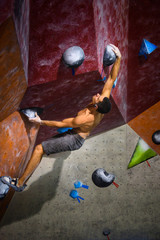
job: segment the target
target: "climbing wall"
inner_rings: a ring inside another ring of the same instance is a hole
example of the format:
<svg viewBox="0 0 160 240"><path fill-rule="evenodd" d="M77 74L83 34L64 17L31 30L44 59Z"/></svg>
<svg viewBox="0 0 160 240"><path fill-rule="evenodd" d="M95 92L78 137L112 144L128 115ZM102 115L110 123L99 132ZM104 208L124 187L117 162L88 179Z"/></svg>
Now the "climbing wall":
<svg viewBox="0 0 160 240"><path fill-rule="evenodd" d="M28 68L29 50L29 28L30 24L29 23L30 5L30 1L24 0L20 0L22 1L14 1L13 10L13 14L15 25L17 36L19 44L21 51L21 56L24 68L26 81L28 82Z"/></svg>
<svg viewBox="0 0 160 240"><path fill-rule="evenodd" d="M127 101L127 121L129 125L155 152L159 154L160 150L159 145L155 144L152 140L152 136L154 132L160 129L159 118L160 107L159 102L160 98L159 91L160 87L159 82L160 71L159 70L160 66L159 55L159 48L147 55L138 56L141 46L143 39L147 39L148 42L158 47L160 42L160 34L158 26L160 23L158 7L158 1L153 1L153 4L149 1L143 1L139 4L135 1L130 1L129 14L129 34L128 38L129 42L128 54L128 76Z"/></svg>
<svg viewBox="0 0 160 240"><path fill-rule="evenodd" d="M113 97L114 95L114 100L118 106L119 109L126 122L127 114L127 77L128 55L128 14L129 4L128 0L117 1L119 0L111 1L100 0L98 1L93 1L94 5L94 18L96 33L97 48L98 64L98 69L101 74L103 67L103 56L105 48L108 44L112 43L117 46L118 46L122 54L122 58L121 67L118 76L118 83L116 87L112 92ZM108 76L108 67L104 69L103 76L105 75Z"/></svg>
<svg viewBox="0 0 160 240"><path fill-rule="evenodd" d="M14 23L11 17L1 24L0 29L0 36L1 34L0 43L0 49L1 53L0 64L1 65L0 72L1 77L0 86L0 93L1 99L0 106L1 112L0 119L1 121L7 117L12 113L18 108L24 94L26 90L27 86L26 80L24 74L23 65L22 65L20 52L14 26Z"/></svg>
<svg viewBox="0 0 160 240"><path fill-rule="evenodd" d="M60 82L64 81L72 76L70 69L67 69L62 62L62 55L65 50L70 47L75 45L80 46L84 50L86 57L84 64L78 68L76 74L83 74L87 72L91 72L97 70L97 63L96 44L95 31L93 17L93 13L92 0L84 1L74 1L69 0L59 1L58 0L54 1L37 0L35 1L31 1L30 8L30 23L31 27L30 32L30 50L29 73L29 86L45 83L56 80ZM57 95L60 93L56 93L56 97Z"/></svg>
<svg viewBox="0 0 160 240"><path fill-rule="evenodd" d="M159 81L160 71L160 60L159 62L160 50L159 48L160 44L160 31L158 27L160 23L159 12L159 1L155 0L152 2L148 0L142 0L139 4L138 1L130 1L129 14L129 20L128 51L128 71L127 94L127 122L131 120L138 115L143 112L148 108L157 103L160 99L159 89L160 89ZM144 56L138 56L138 55L143 39L145 39L159 47L149 55L146 60Z"/></svg>
<svg viewBox="0 0 160 240"><path fill-rule="evenodd" d="M9 174L13 176L20 176L24 170L32 152L35 142L39 143L57 133L57 129L41 126L40 130L17 111L21 108L36 107L43 108L42 119L53 120L59 120L69 117L74 117L76 113L87 105L91 100L92 96L103 89L104 81L97 81L107 75L111 67L102 69L103 54L106 44L111 43L117 45L122 53L121 67L117 79L117 85L112 91L111 97L112 109L105 117L99 126L94 130L82 149L78 152L57 154L43 159L42 163L28 183L28 188L21 194L16 194L1 224L0 233L3 239L21 238L26 239L62 239L77 240L106 239L102 234L104 227L111 230L111 240L138 240L142 239L159 240L159 176L159 145L154 144L151 139L153 132L160 129L159 120L159 92L160 86L159 82L160 72L159 50L160 34L159 30L160 20L159 0L113 0L90 0L86 1L58 0L32 0L14 1L1 0L0 5L0 29L1 37L0 42L1 66L0 71L2 80L0 84L1 90L0 115L1 119L0 126L1 130L0 157L1 174ZM127 167L137 145L140 136L158 155L149 160L150 166L144 162L127 171ZM84 50L85 59L82 65L75 70L75 75L72 74L72 70L63 64L62 55L67 48L78 45ZM102 189L95 187L91 179L94 169L101 167L115 174L119 189L112 185L108 188ZM81 180L89 186L89 190L80 189L80 196L84 197L80 204L75 200L70 198L69 194L75 180ZM146 57L138 55L142 42L144 38L157 46L156 50ZM3 215L13 195L13 190L7 196L6 200L0 202L1 217Z"/></svg>
<svg viewBox="0 0 160 240"><path fill-rule="evenodd" d="M41 119L50 119L60 120L69 117L74 116L76 112L87 105L91 101L92 95L102 90L104 83L96 81L101 78L100 73L98 70L98 58L100 57L96 50L97 49L96 34L98 35L98 29L95 25L95 2L91 1L74 1L74 3L68 0L69 1L31 1L30 8L30 41L29 80L29 86L21 104L21 108L33 107L36 106L45 108ZM75 76L72 75L71 69L66 67L62 61L62 55L68 47L79 45L84 51L85 55L85 59L82 65L76 69ZM112 122L106 117L102 123L101 127L96 129L92 134L99 133L121 125L125 123L124 117L112 98ZM37 142L38 143L56 134L56 129L51 128L41 127L38 137ZM122 67L122 71L120 74L120 79L124 80L126 73L125 67ZM123 30L127 34L127 26L124 25ZM121 29L119 29L119 33L116 39L118 39L121 34ZM123 10L119 4L117 6L119 10ZM119 14L117 17L117 23L119 20ZM126 66L124 61L121 65ZM125 44L122 51L124 53ZM125 84L119 84L125 86ZM63 27L63 32L61 31Z"/></svg>
<svg viewBox="0 0 160 240"><path fill-rule="evenodd" d="M39 127L29 123L28 119L22 115L17 111L27 88L27 81L26 81L28 61L28 47L27 49L28 42L27 40L28 32L25 27L29 20L28 15L23 13L29 13L27 8L25 12L26 1L21 1L21 7L18 14L16 7L13 3L13 1L0 1L0 14L1 18L0 33L0 73L1 78L0 81L0 176L8 175L12 177L21 176L31 156L37 135ZM15 191L10 190L6 197L6 198L0 201L0 219L2 218ZM12 12L13 8L17 15L13 16ZM19 38L17 37L17 33L19 33ZM22 35L22 30L25 31Z"/></svg>
<svg viewBox="0 0 160 240"><path fill-rule="evenodd" d="M5 20L11 16L11 14L13 6L13 0L1 0L0 3L0 24L2 24Z"/></svg>
<svg viewBox="0 0 160 240"><path fill-rule="evenodd" d="M155 132L160 129L160 124L158 120L159 118L160 120L160 102L157 103L142 113L128 123L131 128L145 141L147 142L149 146L153 149L159 154L160 154L160 146L152 141L152 136L154 133Z"/></svg>
<svg viewBox="0 0 160 240"><path fill-rule="evenodd" d="M75 106L77 111L79 111L83 108L91 101L91 97L97 92L97 88L101 91L103 87L103 83L96 82L100 77L97 71L93 73L87 73L83 75L72 76L72 78L66 79L67 83L66 85L57 81L41 85L29 87L25 95L21 104L21 108L27 108L29 103L33 103L29 106L38 106L43 108L44 110L43 114L41 115L42 119L54 120L52 119L60 120L68 117L75 116ZM110 112L110 116L106 116L106 117L101 123L101 127L94 130L92 134L96 134L116 127L121 125L125 123L123 118L113 99L111 97L112 107L112 111ZM57 133L57 128L49 128L42 125L38 137L37 143L41 142ZM52 94L52 91L60 94L56 98L56 95ZM81 84L83 84L83 91L80 91ZM63 93L65 90L65 96ZM76 84L72 83L76 82ZM68 108L70 109L68 112Z"/></svg>

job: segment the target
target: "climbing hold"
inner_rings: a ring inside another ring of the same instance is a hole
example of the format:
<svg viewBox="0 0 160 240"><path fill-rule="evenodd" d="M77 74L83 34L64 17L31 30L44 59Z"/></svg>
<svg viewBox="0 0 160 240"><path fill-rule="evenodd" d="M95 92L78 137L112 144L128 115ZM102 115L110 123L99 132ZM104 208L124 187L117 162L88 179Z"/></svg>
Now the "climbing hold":
<svg viewBox="0 0 160 240"><path fill-rule="evenodd" d="M73 77L75 74L75 70L76 69L72 68L72 73Z"/></svg>
<svg viewBox="0 0 160 240"><path fill-rule="evenodd" d="M106 78L106 76L102 79L97 80L97 81L101 81L105 82Z"/></svg>
<svg viewBox="0 0 160 240"><path fill-rule="evenodd" d="M106 229L103 231L104 236L105 235L106 236L110 234L110 230Z"/></svg>
<svg viewBox="0 0 160 240"><path fill-rule="evenodd" d="M103 231L103 235L108 237L106 238L109 240L109 238L110 230L106 229Z"/></svg>
<svg viewBox="0 0 160 240"><path fill-rule="evenodd" d="M128 169L133 167L141 163L142 162L147 160L157 155L156 152L153 151L149 146L143 139L139 138L139 140L134 151L134 152L128 165Z"/></svg>
<svg viewBox="0 0 160 240"><path fill-rule="evenodd" d="M69 48L63 53L63 60L64 62L68 67L75 68L81 65L83 62L85 58L85 56L84 52L82 48L78 46L74 46ZM73 75L73 71L72 69L72 73Z"/></svg>
<svg viewBox="0 0 160 240"><path fill-rule="evenodd" d="M115 80L112 88L114 89L116 87L117 83L117 77L116 80Z"/></svg>
<svg viewBox="0 0 160 240"><path fill-rule="evenodd" d="M153 133L152 137L152 141L156 144L159 145L160 143L160 130L157 130L157 131Z"/></svg>
<svg viewBox="0 0 160 240"><path fill-rule="evenodd" d="M69 128L65 127L67 128L59 128L56 130L60 133L63 133L68 131L69 130L73 129L74 128Z"/></svg>
<svg viewBox="0 0 160 240"><path fill-rule="evenodd" d="M21 112L27 116L29 118L35 118L35 113L38 113L36 114L41 115L43 113L43 109L39 107L30 107L32 108L28 108L20 109L20 113Z"/></svg>
<svg viewBox="0 0 160 240"><path fill-rule="evenodd" d="M157 47L157 46L151 43L145 39L143 39L140 49L139 54L139 56L144 55L145 57L146 59L147 57L147 55L153 52Z"/></svg>
<svg viewBox="0 0 160 240"><path fill-rule="evenodd" d="M96 81L103 81L103 83L106 79L106 77L105 75L103 79L102 76L104 69L102 67L101 76L100 74L101 77L102 78Z"/></svg>
<svg viewBox="0 0 160 240"><path fill-rule="evenodd" d="M103 59L103 65L104 67L109 66L114 63L116 59L116 55L113 51L111 46L109 45L107 45L104 52Z"/></svg>
<svg viewBox="0 0 160 240"><path fill-rule="evenodd" d="M81 197L80 197L77 191L76 190L72 190L70 193L70 197L74 198L72 199L77 199L80 204L80 199L83 200L85 199Z"/></svg>
<svg viewBox="0 0 160 240"><path fill-rule="evenodd" d="M147 159L146 161L148 166L151 167Z"/></svg>
<svg viewBox="0 0 160 240"><path fill-rule="evenodd" d="M5 197L9 190L9 186L8 185L3 183L1 180L1 177L0 179L0 199L3 199Z"/></svg>
<svg viewBox="0 0 160 240"><path fill-rule="evenodd" d="M82 188L80 187L88 189L90 187L86 185L83 185L81 181L76 181L74 184L75 188Z"/></svg>
<svg viewBox="0 0 160 240"><path fill-rule="evenodd" d="M107 187L114 182L115 176L112 174L107 173L103 168L98 168L100 169L95 170L92 175L92 180L96 186L101 187Z"/></svg>

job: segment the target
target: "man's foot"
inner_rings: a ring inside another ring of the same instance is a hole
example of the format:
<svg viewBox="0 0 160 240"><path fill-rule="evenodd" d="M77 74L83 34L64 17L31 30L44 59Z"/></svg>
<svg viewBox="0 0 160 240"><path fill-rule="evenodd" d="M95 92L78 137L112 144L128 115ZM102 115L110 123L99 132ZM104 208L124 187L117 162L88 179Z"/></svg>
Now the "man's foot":
<svg viewBox="0 0 160 240"><path fill-rule="evenodd" d="M16 191L20 192L24 190L24 188L28 185L24 184L23 186L18 186L18 178L12 178L9 176L3 176L2 175L1 180L4 184L6 184L10 187L14 189Z"/></svg>
<svg viewBox="0 0 160 240"><path fill-rule="evenodd" d="M9 186L8 185L3 183L1 177L0 178L0 199L3 199L7 194L9 190Z"/></svg>

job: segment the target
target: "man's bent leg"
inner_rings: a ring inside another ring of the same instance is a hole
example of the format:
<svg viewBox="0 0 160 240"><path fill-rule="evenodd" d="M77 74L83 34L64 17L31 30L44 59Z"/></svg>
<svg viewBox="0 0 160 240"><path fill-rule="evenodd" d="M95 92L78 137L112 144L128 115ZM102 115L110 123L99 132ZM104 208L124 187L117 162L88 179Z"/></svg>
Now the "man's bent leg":
<svg viewBox="0 0 160 240"><path fill-rule="evenodd" d="M36 146L33 153L31 158L26 168L24 174L20 177L22 178L19 178L17 186L21 186L25 183L35 170L38 166L41 160L44 153L43 148L41 144L40 144Z"/></svg>

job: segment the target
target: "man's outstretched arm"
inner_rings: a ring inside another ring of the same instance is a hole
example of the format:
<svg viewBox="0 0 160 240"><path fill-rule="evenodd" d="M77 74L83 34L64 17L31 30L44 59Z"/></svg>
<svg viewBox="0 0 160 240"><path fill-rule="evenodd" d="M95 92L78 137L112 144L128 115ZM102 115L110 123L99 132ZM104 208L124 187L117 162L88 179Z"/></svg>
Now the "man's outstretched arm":
<svg viewBox="0 0 160 240"><path fill-rule="evenodd" d="M119 71L121 59L121 54L118 48L112 44L109 45L111 46L113 51L115 52L116 56L116 60L112 68L108 78L106 82L102 91L102 92L101 96L108 97L109 99L110 95L114 82L116 79Z"/></svg>
<svg viewBox="0 0 160 240"><path fill-rule="evenodd" d="M78 116L74 118L68 118L61 121L55 121L41 120L39 116L38 116L36 112L36 117L34 118L29 118L30 121L34 123L51 127L59 127L57 128L66 127L77 128L81 126L86 123L86 120L80 116Z"/></svg>
<svg viewBox="0 0 160 240"><path fill-rule="evenodd" d="M71 128L75 127L74 120L74 118L67 118L69 119L65 119L61 121L54 121L50 120L52 121L45 120L41 120L40 125L43 125L53 127L59 127L57 128L66 127L73 127Z"/></svg>

